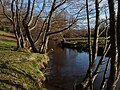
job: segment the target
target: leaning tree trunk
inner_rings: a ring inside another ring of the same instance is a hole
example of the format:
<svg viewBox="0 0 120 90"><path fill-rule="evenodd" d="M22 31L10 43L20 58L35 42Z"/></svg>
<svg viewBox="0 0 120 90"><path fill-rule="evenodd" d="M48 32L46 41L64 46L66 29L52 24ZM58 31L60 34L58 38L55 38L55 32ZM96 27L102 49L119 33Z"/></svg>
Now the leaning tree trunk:
<svg viewBox="0 0 120 90"><path fill-rule="evenodd" d="M99 0L95 0L96 14L96 21L95 26L94 39L93 47L93 51L92 56L93 54L92 59L93 62L91 63L95 64L96 59L98 50L98 41L99 35L99 31L100 17L100 13Z"/></svg>
<svg viewBox="0 0 120 90"><path fill-rule="evenodd" d="M29 28L28 21L27 21L29 16L31 5L30 7L31 3L31 0L27 0L28 2L27 6L28 4L27 9L27 11L25 16L22 22L25 32L25 33L27 37L33 52L36 52L34 53L38 52L36 47L35 46L34 42L30 33Z"/></svg>
<svg viewBox="0 0 120 90"><path fill-rule="evenodd" d="M48 34L48 33L50 30L51 23L52 15L55 9L55 6L56 0L54 0L52 6L52 7L50 11L47 25L45 29L43 37L42 44L39 50L40 53L46 53L47 46L49 37Z"/></svg>
<svg viewBox="0 0 120 90"><path fill-rule="evenodd" d="M33 52L37 53L38 52L37 48L36 48L33 40L31 36L27 25L26 26L24 21L23 24L23 25L26 32L26 35L30 44L30 48L31 47Z"/></svg>
<svg viewBox="0 0 120 90"><path fill-rule="evenodd" d="M111 51L110 55L111 59L110 74L107 85L107 89L105 90L115 90L115 88L118 80L117 76L118 78L117 71L117 63L118 65L117 56L117 50L116 46L117 48L116 41L117 43L116 36L116 32L115 17L114 4L114 0L108 0L109 5L110 19L110 37L111 49L110 53Z"/></svg>

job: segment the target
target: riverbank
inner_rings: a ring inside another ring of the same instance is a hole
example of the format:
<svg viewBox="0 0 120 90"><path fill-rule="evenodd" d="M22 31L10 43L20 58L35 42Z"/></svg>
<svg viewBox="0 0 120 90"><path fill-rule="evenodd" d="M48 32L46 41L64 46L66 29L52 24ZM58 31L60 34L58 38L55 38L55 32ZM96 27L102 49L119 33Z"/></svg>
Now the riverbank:
<svg viewBox="0 0 120 90"><path fill-rule="evenodd" d="M80 38L64 38L64 39L61 43L62 47L67 47L68 48L75 49L80 52L83 51L88 52L89 51L88 44L88 38L86 37L82 37ZM103 53L102 52L105 45L105 40L106 40L108 44L109 40L107 38L107 41L104 37L100 37L98 40L98 45L99 43L98 48L99 52ZM91 41L93 45L93 38L91 38Z"/></svg>
<svg viewBox="0 0 120 90"><path fill-rule="evenodd" d="M45 69L48 63L49 58L46 55L37 53L33 53L22 51L15 51L16 45L16 40L14 39L14 35L13 35L9 33L4 32L0 32L0 90L14 90L18 89L27 90L48 90L44 88L43 89L43 84L46 79L45 74Z"/></svg>

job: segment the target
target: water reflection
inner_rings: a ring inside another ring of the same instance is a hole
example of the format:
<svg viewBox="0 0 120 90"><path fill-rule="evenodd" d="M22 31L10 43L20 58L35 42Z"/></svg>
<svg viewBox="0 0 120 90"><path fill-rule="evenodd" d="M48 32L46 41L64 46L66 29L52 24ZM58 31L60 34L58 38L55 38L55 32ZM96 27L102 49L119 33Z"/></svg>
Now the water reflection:
<svg viewBox="0 0 120 90"><path fill-rule="evenodd" d="M81 53L77 53L77 51L69 49L64 49L63 51L61 50L57 50L57 52L55 51L56 52L52 52L56 54L52 54L51 60L49 64L49 70L48 83L52 84L52 85L63 89L63 86L65 90L71 90L68 88L73 88L73 84L77 81L81 81L77 79L80 78L82 81L82 79L84 76L86 72L86 70L88 67L88 61L86 55L87 55L85 52Z"/></svg>
<svg viewBox="0 0 120 90"><path fill-rule="evenodd" d="M57 46L56 46L55 42L51 42L53 43L50 43L49 48L53 48L55 50L48 56L50 56L50 60L49 64L48 69L49 74L48 75L47 84L50 85L49 90L73 90L74 84L79 81L80 83L84 78L84 77L86 74L88 68L88 64L89 62L88 57L89 57L87 52L79 52L76 50L74 50L66 48L63 49ZM96 79L95 83L94 84L94 88L99 88L103 73L100 73ZM100 71L104 70L105 65L102 65L102 70ZM98 61L100 57L101 56L97 57L97 62L95 63L98 63ZM105 58L107 62L107 60L109 58ZM51 88L54 87L55 87L55 89Z"/></svg>

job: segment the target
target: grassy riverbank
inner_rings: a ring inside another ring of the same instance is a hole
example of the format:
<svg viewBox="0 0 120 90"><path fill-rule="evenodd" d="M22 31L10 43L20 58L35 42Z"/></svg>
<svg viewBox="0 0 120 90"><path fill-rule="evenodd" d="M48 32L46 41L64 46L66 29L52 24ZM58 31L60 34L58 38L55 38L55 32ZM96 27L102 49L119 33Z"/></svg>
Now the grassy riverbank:
<svg viewBox="0 0 120 90"><path fill-rule="evenodd" d="M16 45L16 41L13 34L0 31L0 90L20 90L47 90L44 88L42 88L42 84L45 80L45 74L44 70L48 61L48 57L45 55L37 53L23 52L19 51L15 51Z"/></svg>
<svg viewBox="0 0 120 90"><path fill-rule="evenodd" d="M81 52L82 51L88 51L89 50L88 45L88 38L86 37L83 37L79 38L64 38L64 42L63 40L62 45L64 47L73 48L71 49L76 49ZM105 45L105 38L104 37L100 37L98 40L98 44L99 44L98 48L100 52L102 52ZM95 39L91 38L91 41L93 45L93 40ZM106 41L109 42L109 40Z"/></svg>
<svg viewBox="0 0 120 90"><path fill-rule="evenodd" d="M65 38L65 42L74 43L86 43L87 45L88 41L88 38L86 37L82 37L80 38ZM98 40L99 44L105 44L105 39L106 41L105 37L100 37ZM94 38L92 36L91 41L92 43L94 39Z"/></svg>

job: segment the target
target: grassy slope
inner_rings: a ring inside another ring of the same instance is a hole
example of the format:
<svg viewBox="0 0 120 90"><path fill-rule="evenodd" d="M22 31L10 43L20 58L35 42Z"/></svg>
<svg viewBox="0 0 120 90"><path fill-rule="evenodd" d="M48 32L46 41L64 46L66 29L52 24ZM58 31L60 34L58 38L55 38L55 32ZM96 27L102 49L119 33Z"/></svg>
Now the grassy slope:
<svg viewBox="0 0 120 90"><path fill-rule="evenodd" d="M16 40L14 39L14 35L12 34L0 31L0 90L13 90L17 89L17 90L21 89L30 90L43 90L43 88L41 88L42 84L42 83L45 79L44 75L40 69L42 69L44 65L42 64L46 62L47 62L48 58L44 55L32 53L24 52L12 51L16 46Z"/></svg>
<svg viewBox="0 0 120 90"><path fill-rule="evenodd" d="M4 32L2 31L0 31L0 51L3 50L10 50L16 47L16 40L13 34Z"/></svg>

